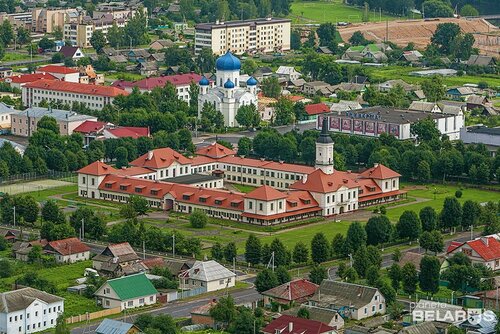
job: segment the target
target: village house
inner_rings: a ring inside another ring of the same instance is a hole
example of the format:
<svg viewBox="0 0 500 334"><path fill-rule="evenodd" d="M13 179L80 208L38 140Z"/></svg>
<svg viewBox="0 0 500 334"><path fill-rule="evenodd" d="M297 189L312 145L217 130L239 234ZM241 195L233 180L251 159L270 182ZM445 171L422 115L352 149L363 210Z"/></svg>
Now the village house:
<svg viewBox="0 0 500 334"><path fill-rule="evenodd" d="M35 246L39 246L43 251L43 247L49 242L45 239L40 239L42 240L24 241L17 241L12 245L11 250L16 260L27 262L29 259L28 255L33 247Z"/></svg>
<svg viewBox="0 0 500 334"><path fill-rule="evenodd" d="M413 101L409 107L409 110L425 112L436 113L442 112L442 111L437 103L430 102L414 101Z"/></svg>
<svg viewBox="0 0 500 334"><path fill-rule="evenodd" d="M142 332L138 327L131 323L116 320L107 318L102 321L96 329L95 332L97 334L138 334Z"/></svg>
<svg viewBox="0 0 500 334"><path fill-rule="evenodd" d="M454 241L450 244L446 252L448 257L460 252L466 255L470 259L472 263L479 263L484 265L494 271L500 269L500 242L494 236L485 236L461 243Z"/></svg>
<svg viewBox="0 0 500 334"><path fill-rule="evenodd" d="M213 307L217 305L217 301L214 299L209 302L195 308L191 310L190 315L191 313L191 322L196 325L202 325L207 326L211 328L214 328L216 324L215 320L210 316L210 311Z"/></svg>
<svg viewBox="0 0 500 334"><path fill-rule="evenodd" d="M149 49L151 49L157 51L172 47L173 46L176 44L172 41L167 39L158 39L149 44Z"/></svg>
<svg viewBox="0 0 500 334"><path fill-rule="evenodd" d="M87 245L83 243L78 239L73 237L74 238L70 238L48 242L44 247L44 251L46 254L53 255L55 258L56 263L71 263L88 260L90 257L90 249Z"/></svg>
<svg viewBox="0 0 500 334"><path fill-rule="evenodd" d="M12 113L18 111L11 106L10 106L2 102L0 102L0 134L6 134L10 132L12 123L11 119L11 115Z"/></svg>
<svg viewBox="0 0 500 334"><path fill-rule="evenodd" d="M132 248L128 242L110 245L109 245L99 254L92 259L93 263L93 268L106 276L119 277L126 273L134 273L135 266L140 266L141 259ZM146 266L141 266L146 270Z"/></svg>
<svg viewBox="0 0 500 334"><path fill-rule="evenodd" d="M298 279L283 284L261 293L264 297L264 305L269 305L273 302L283 305L289 306L293 306L295 304L299 305L307 301L309 297L312 297L318 288L318 285L311 282L305 279Z"/></svg>
<svg viewBox="0 0 500 334"><path fill-rule="evenodd" d="M183 272L179 275L180 283L180 287L182 290L191 289L201 289L205 292L217 291L235 286L236 274L232 272L214 260L208 261L198 261L189 269Z"/></svg>
<svg viewBox="0 0 500 334"><path fill-rule="evenodd" d="M288 81L293 81L297 80L301 77L301 73L295 70L296 69L292 66L278 66L280 67L276 70L276 75L277 73L278 77L282 77L286 79Z"/></svg>
<svg viewBox="0 0 500 334"><path fill-rule="evenodd" d="M350 318L356 320L361 320L379 314L385 314L386 310L385 298L377 288L350 283L324 279L313 297L309 299L309 305L315 307L335 310L341 314L344 318Z"/></svg>
<svg viewBox="0 0 500 334"><path fill-rule="evenodd" d="M64 58L70 58L75 61L86 56L84 54L79 47L69 46L63 46L59 51L60 55L61 53Z"/></svg>
<svg viewBox="0 0 500 334"><path fill-rule="evenodd" d="M324 103L316 103L314 104L308 104L304 107L306 115L303 115L301 120L308 120L315 121L320 114L329 113L330 111L330 107Z"/></svg>
<svg viewBox="0 0 500 334"><path fill-rule="evenodd" d="M295 317L288 315L283 315L276 319L275 319L262 329L262 333L267 334L274 334L278 333L283 334L295 334L302 333L306 334L310 333L319 334L335 334L336 332L334 328L327 325L318 321L307 319Z"/></svg>
<svg viewBox="0 0 500 334"><path fill-rule="evenodd" d="M42 291L29 287L21 289L0 293L0 333L32 333L46 331L56 326L57 319L64 311L64 298Z"/></svg>
<svg viewBox="0 0 500 334"><path fill-rule="evenodd" d="M463 86L461 87L457 87L448 89L445 93L445 97L452 100L459 101L467 100L468 96L474 95L474 90L469 87Z"/></svg>
<svg viewBox="0 0 500 334"><path fill-rule="evenodd" d="M97 304L106 309L119 307L122 310L156 304L157 291L151 282L144 273L139 273L109 280L104 283L95 293Z"/></svg>

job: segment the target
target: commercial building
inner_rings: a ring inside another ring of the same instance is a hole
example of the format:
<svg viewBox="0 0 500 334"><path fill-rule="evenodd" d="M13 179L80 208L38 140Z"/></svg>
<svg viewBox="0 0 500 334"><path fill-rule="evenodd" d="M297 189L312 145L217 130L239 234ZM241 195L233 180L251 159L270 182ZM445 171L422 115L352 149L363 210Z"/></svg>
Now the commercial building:
<svg viewBox="0 0 500 334"><path fill-rule="evenodd" d="M37 106L41 101L61 103L71 105L75 102L82 104L92 110L100 110L105 106L112 103L117 96L122 95L130 95L125 91L115 87L84 84L59 81L39 80L34 82L27 84L22 87L22 101L25 106Z"/></svg>
<svg viewBox="0 0 500 334"><path fill-rule="evenodd" d="M4 134L10 131L12 122L11 119L11 115L12 113L17 111L11 106L4 104L6 103L0 102L0 134Z"/></svg>
<svg viewBox="0 0 500 334"><path fill-rule="evenodd" d="M200 23L195 26L195 53L197 54L204 48L210 48L214 54L219 55L225 54L228 51L238 54L249 53L261 53L290 51L290 45L291 20L278 18L262 18L249 20L224 22L218 21L214 23Z"/></svg>
<svg viewBox="0 0 500 334"><path fill-rule="evenodd" d="M458 115L432 112L427 112L397 109L377 106L355 111L349 111L341 113L322 115L318 116L317 128L320 128L324 118L328 119L328 130L332 132L377 137L384 133L390 134L401 140L410 139L415 137L410 130L411 125L426 118L431 118L435 123L437 128L441 134L446 135L452 140L458 140L460 136L460 130L465 124L464 114Z"/></svg>
<svg viewBox="0 0 500 334"><path fill-rule="evenodd" d="M328 216L354 211L365 206L393 201L402 197L405 192L399 190L399 174L380 164L376 164L371 168L360 173L336 171L333 165L333 142L327 131L327 122L325 118L322 132L316 143L316 166L309 166L237 157L234 152L216 143L197 151L197 157L189 158L169 148L156 149L145 154L130 163L132 167L118 170L98 160L78 171L78 192L79 196L119 202L126 202L131 195L141 196L148 200L150 206L157 209L188 213L196 209L202 210L213 217L264 225L270 225L307 218L319 215ZM194 186L188 182L178 183L170 182L170 177L206 174L217 176L229 182L259 187L246 194L220 189L220 181L206 181L203 187Z"/></svg>
<svg viewBox="0 0 500 334"><path fill-rule="evenodd" d="M11 133L18 136L29 137L37 130L38 123L42 117L47 116L54 118L58 124L61 135L71 135L74 129L87 120L97 121L97 117L80 114L70 111L48 108L32 107L22 111L16 111L11 113Z"/></svg>
<svg viewBox="0 0 500 334"><path fill-rule="evenodd" d="M187 74L180 74L167 76L151 77L136 81L132 81L118 80L113 82L112 87L119 88L131 93L133 89L137 87L142 92L149 92L158 87L163 87L169 83L173 84L176 89L178 98L188 102L190 101L190 85L193 83L198 83L203 77L194 73Z"/></svg>
<svg viewBox="0 0 500 334"><path fill-rule="evenodd" d="M6 292L0 294L0 333L32 333L44 331L55 327L58 316L64 312L64 298L59 297L30 287L20 289Z"/></svg>

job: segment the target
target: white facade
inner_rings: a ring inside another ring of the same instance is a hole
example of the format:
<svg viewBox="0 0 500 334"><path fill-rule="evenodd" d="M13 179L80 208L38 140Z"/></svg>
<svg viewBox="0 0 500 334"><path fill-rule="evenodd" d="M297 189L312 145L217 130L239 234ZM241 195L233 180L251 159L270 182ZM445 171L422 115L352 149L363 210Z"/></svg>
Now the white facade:
<svg viewBox="0 0 500 334"><path fill-rule="evenodd" d="M154 305L156 302L156 294L153 294L125 300L121 300L115 292L109 285L107 282L102 287L97 290L95 294L98 298L98 300L103 308L107 309L119 307L123 310L128 309L140 307L150 305Z"/></svg>
<svg viewBox="0 0 500 334"><path fill-rule="evenodd" d="M90 251L85 251L87 252L76 253L68 255L56 254L55 255L55 261L58 263L73 263L81 261L85 261L90 259Z"/></svg>
<svg viewBox="0 0 500 334"><path fill-rule="evenodd" d="M204 48L210 48L214 54L221 55L229 51L239 55L247 52L254 53L258 53L290 51L291 20L283 19L268 18L266 19L260 19L241 21L206 23L196 25L195 30L195 53L198 54Z"/></svg>
<svg viewBox="0 0 500 334"><path fill-rule="evenodd" d="M180 289L184 290L189 289L196 289L200 288L206 290L206 292L221 290L235 286L236 274L226 268L215 261L211 260L212 261L197 261L193 266L193 267L179 275L180 281Z"/></svg>
<svg viewBox="0 0 500 334"><path fill-rule="evenodd" d="M38 294L25 293L27 298L35 298L27 306L20 308L13 304L22 304L18 301L10 304L8 295L17 294L22 295L24 291L33 290L38 291L38 290L30 288L25 289L17 290L4 293L2 297L7 299L6 303L4 298L3 303L9 305L8 308L14 309L0 313L0 333L4 334L25 333L34 333L44 331L55 327L58 316L64 312L64 299L44 293L39 290L42 299L45 294L51 296L50 302L34 297Z"/></svg>

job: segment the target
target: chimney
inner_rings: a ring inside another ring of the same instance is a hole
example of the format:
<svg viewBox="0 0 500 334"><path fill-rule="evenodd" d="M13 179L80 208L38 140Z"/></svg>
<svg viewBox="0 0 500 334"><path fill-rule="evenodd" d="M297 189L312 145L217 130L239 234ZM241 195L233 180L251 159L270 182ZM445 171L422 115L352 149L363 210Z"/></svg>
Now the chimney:
<svg viewBox="0 0 500 334"><path fill-rule="evenodd" d="M291 334L293 330L293 322L289 322L288 326L288 330Z"/></svg>
<svg viewBox="0 0 500 334"><path fill-rule="evenodd" d="M147 160L152 160L153 156L153 151L148 151Z"/></svg>
<svg viewBox="0 0 500 334"><path fill-rule="evenodd" d="M488 248L489 244L489 238L487 237L481 237L481 240Z"/></svg>
<svg viewBox="0 0 500 334"><path fill-rule="evenodd" d="M374 163L374 168L378 167L379 165L379 163Z"/></svg>

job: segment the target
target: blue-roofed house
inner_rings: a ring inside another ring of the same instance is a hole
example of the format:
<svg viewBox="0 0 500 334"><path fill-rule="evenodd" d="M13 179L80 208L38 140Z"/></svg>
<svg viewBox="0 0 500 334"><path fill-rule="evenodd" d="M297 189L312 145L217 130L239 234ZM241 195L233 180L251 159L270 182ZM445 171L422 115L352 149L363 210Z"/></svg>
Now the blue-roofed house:
<svg viewBox="0 0 500 334"><path fill-rule="evenodd" d="M104 319L101 323L96 330L96 334L132 334L139 333L142 331L138 327L133 324L115 320L111 319Z"/></svg>

